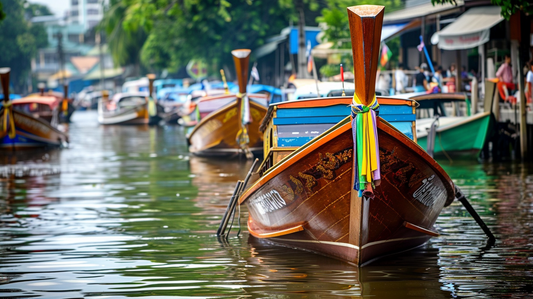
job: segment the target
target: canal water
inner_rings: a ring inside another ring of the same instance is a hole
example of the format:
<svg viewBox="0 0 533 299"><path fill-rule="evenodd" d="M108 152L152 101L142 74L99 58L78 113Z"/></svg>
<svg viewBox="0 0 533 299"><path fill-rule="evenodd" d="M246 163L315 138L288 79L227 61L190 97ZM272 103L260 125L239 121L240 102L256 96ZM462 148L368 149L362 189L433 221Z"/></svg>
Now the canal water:
<svg viewBox="0 0 533 299"><path fill-rule="evenodd" d="M213 161L189 156L182 128L176 126L154 127L97 126L95 112L75 112L70 130L71 144L67 149L44 152L20 152L15 155L2 154L0 172L0 298L117 298L134 297L157 298L333 298L342 297L365 298L525 298L533 295L533 169L517 163L488 164L460 161L441 161L448 173L462 189L497 237L496 247L484 248L486 237L459 203L444 209L436 224L442 236L433 238L424 248L388 258L362 268L310 253L264 244L249 236L244 225L238 238L236 224L228 244L221 245L214 235L236 181L244 177L250 164L243 161ZM242 221L246 220L246 211L242 210Z"/></svg>

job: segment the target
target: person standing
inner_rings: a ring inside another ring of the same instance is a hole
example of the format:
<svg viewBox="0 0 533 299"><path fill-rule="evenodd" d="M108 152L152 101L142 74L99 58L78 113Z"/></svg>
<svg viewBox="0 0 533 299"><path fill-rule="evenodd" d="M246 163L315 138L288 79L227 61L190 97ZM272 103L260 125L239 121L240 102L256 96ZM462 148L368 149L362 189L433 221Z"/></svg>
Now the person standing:
<svg viewBox="0 0 533 299"><path fill-rule="evenodd" d="M501 97L504 101L508 101L516 103L516 98L509 94L509 90L515 89L515 86L513 82L512 69L510 64L511 60L510 56L506 54L504 62L499 68L495 76L499 79L497 86L499 93Z"/></svg>
<svg viewBox="0 0 533 299"><path fill-rule="evenodd" d="M527 104L531 104L532 103L533 83L533 60L532 60L527 63L528 69L528 71L526 77L526 85L525 92L527 103Z"/></svg>
<svg viewBox="0 0 533 299"><path fill-rule="evenodd" d="M404 93L406 85L407 77L403 69L403 64L399 64L399 65L395 72L395 80L396 84L395 88L397 93Z"/></svg>
<svg viewBox="0 0 533 299"><path fill-rule="evenodd" d="M414 92L424 92L428 90L429 89L428 85L428 81L426 76L423 72L427 71L427 65L426 63L422 63L419 69L417 74L415 75Z"/></svg>

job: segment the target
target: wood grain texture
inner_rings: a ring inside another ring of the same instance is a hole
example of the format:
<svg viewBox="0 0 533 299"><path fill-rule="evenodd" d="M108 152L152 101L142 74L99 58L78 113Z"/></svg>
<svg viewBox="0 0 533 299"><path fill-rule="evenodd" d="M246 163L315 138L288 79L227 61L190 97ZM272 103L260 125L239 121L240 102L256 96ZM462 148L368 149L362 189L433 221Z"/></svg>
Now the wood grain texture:
<svg viewBox="0 0 533 299"><path fill-rule="evenodd" d="M8 130L2 134L0 131L0 147L8 149L15 148L26 148L52 146L61 146L63 142L68 142L68 136L64 133L51 126L47 121L33 116L24 112L13 110L14 121L16 130L16 137L12 139L8 137ZM4 115L3 109L0 109L0 123L4 123Z"/></svg>
<svg viewBox="0 0 533 299"><path fill-rule="evenodd" d="M301 248L342 259L350 258L349 262L362 264L374 258L415 247L427 241L428 235L407 228L402 224L406 221L423 228L431 230L440 212L446 203L454 199L453 185L449 177L424 151L408 138L380 119L378 129L382 162L382 184L375 189L375 197L353 207L351 195L352 183L352 146L351 127L349 122L329 134L315 139L306 151L300 151L284 161L280 171L269 177L269 173L258 180L243 196L240 201L246 203L250 212L250 219L257 234L287 229L302 224L305 231L270 239L275 242L285 243L293 247ZM360 221L359 235L350 236L355 230L351 226L354 221ZM351 238L360 240L352 243Z"/></svg>
<svg viewBox="0 0 533 299"><path fill-rule="evenodd" d="M354 68L354 81L356 94L364 105L369 105L374 97L375 91L376 74L377 70L380 45L381 30L383 21L384 10L383 6L366 5L347 7L350 30L350 36L352 44L352 48Z"/></svg>
<svg viewBox="0 0 533 299"><path fill-rule="evenodd" d="M202 120L193 130L189 135L189 139L190 145L189 149L191 153L202 156L233 156L240 153L241 149L236 140L237 134L241 127L240 118L237 117L240 111L237 99L230 104L210 114ZM256 154L261 154L263 145L263 137L259 130L259 125L266 112L267 108L252 101L250 101L250 111L253 121L248 126L248 132L250 141L249 144L250 149Z"/></svg>
<svg viewBox="0 0 533 299"><path fill-rule="evenodd" d="M239 92L243 94L246 93L246 89L248 77L248 73L249 61L251 50L247 49L239 49L231 51L233 58L234 62L238 81L239 88Z"/></svg>

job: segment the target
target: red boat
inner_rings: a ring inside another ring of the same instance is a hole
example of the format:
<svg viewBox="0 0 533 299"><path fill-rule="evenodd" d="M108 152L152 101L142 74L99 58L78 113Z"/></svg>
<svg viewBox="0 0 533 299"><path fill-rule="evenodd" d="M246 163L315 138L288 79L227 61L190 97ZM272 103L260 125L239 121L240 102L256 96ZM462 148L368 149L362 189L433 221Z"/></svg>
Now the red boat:
<svg viewBox="0 0 533 299"><path fill-rule="evenodd" d="M271 106L262 126L265 143L265 160L260 168L260 177L240 198L239 204L246 204L249 211L248 228L251 235L282 245L310 251L336 258L361 266L377 258L411 249L424 244L430 237L438 235L433 226L442 209L454 200L454 185L446 173L416 142L415 112L416 102L377 97L381 113L376 117L375 83L384 6L362 5L348 8L354 61L355 91L352 117L339 114L347 106L345 97L303 100ZM365 161L361 154L370 156L367 172ZM297 142L311 140L300 146ZM363 173L368 181L361 181ZM320 112L320 118L313 115Z"/></svg>

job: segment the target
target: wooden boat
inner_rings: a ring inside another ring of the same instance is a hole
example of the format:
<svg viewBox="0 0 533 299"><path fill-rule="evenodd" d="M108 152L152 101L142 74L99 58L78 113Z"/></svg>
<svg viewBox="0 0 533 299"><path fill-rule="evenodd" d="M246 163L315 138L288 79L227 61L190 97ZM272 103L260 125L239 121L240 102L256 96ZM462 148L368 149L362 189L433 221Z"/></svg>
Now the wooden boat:
<svg viewBox="0 0 533 299"><path fill-rule="evenodd" d="M117 124L148 124L149 120L147 101L148 94L145 92L141 92L121 93L115 94L111 100L108 99L107 92L104 91L104 95L98 105L98 120L100 124L108 125Z"/></svg>
<svg viewBox="0 0 533 299"><path fill-rule="evenodd" d="M43 88L41 87L39 93L30 95L12 102L13 107L14 109L28 113L34 116L45 120L55 126L59 123L69 123L74 110L74 109L68 98L68 86L64 85L64 94L60 96L57 92L51 92L45 93Z"/></svg>
<svg viewBox="0 0 533 299"><path fill-rule="evenodd" d="M103 91L103 96L98 103L98 120L100 124L109 125L115 124L128 125L151 124L157 124L161 119L159 113L163 108L158 106L156 101L151 97L155 75L150 74L147 76L148 82L148 92L139 91L119 93L114 95L112 99L109 100L107 91Z"/></svg>
<svg viewBox="0 0 533 299"><path fill-rule="evenodd" d="M233 50L233 54L239 86L239 93L204 98L198 101L197 109L200 120L188 135L190 145L189 149L191 153L201 156L234 156L246 153L249 157L249 153L262 154L263 137L259 130L260 122L266 113L266 95L246 95L246 84L248 76L248 67L250 50Z"/></svg>
<svg viewBox="0 0 533 299"><path fill-rule="evenodd" d="M33 116L33 115L13 108L13 104L9 99L9 68L2 68L0 71L1 80L4 96L3 104L0 110L0 148L11 149L28 148L52 146L61 146L68 142L68 136L54 127L48 122L41 118Z"/></svg>
<svg viewBox="0 0 533 299"><path fill-rule="evenodd" d="M470 113L470 105L467 94L463 93L439 93L435 94L423 94L409 97L419 103L418 112L417 128L418 144L427 151L428 147L428 133L430 128L435 121L438 114L438 118L433 151L435 155L447 154L452 155L463 154L478 155L488 139L494 120L490 110L472 115Z"/></svg>
<svg viewBox="0 0 533 299"><path fill-rule="evenodd" d="M441 210L454 200L454 185L442 168L415 142L416 134L414 122L415 104L411 101L378 98L384 113L375 118L373 110L376 106L374 85L377 66L384 6L362 5L348 8L355 70L354 125L357 140L366 140L355 144L351 118L339 114L339 105L346 105L347 98L303 100L272 106L262 126L265 143L265 159L260 169L260 177L239 199L239 204L246 204L249 210L248 229L251 235L278 244L310 251L336 258L358 265L362 265L380 257L418 247L437 234L433 226ZM286 133L305 133L302 139L287 137ZM290 142L305 140L311 139L301 147ZM365 164L361 152L369 155L370 164ZM321 111L325 113L318 118L310 115ZM414 140L403 133L409 130ZM372 139L372 130L378 139ZM340 122L330 125L342 117Z"/></svg>

